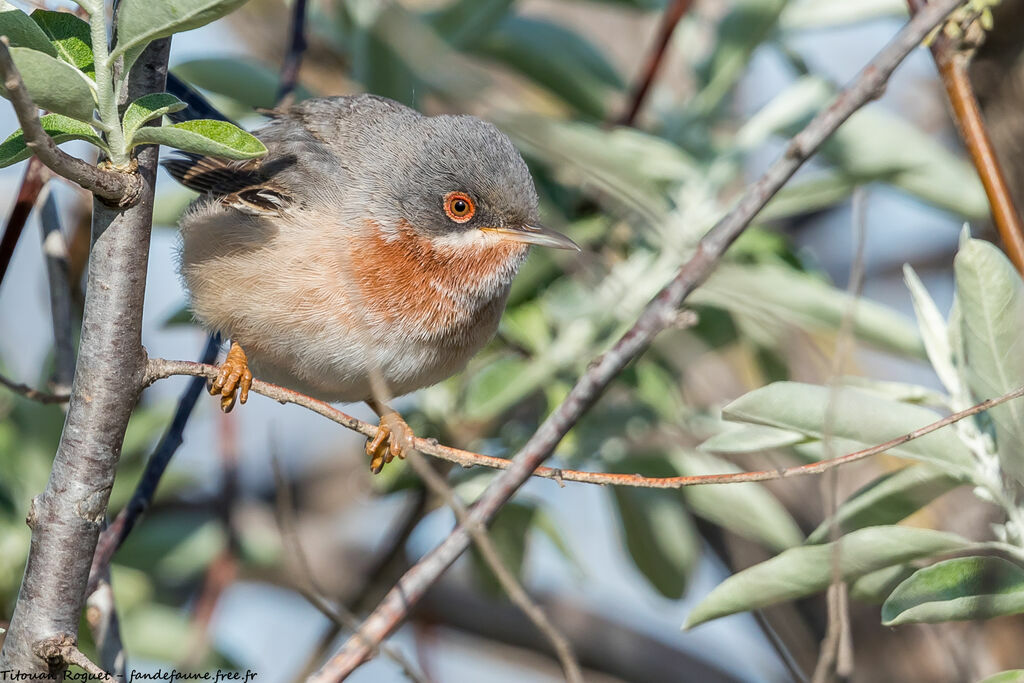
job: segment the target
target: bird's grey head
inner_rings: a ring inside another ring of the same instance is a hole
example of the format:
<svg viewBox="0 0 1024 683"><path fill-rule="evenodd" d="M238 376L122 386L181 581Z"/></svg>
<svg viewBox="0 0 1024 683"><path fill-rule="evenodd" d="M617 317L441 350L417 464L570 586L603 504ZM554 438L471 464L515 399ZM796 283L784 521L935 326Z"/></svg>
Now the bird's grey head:
<svg viewBox="0 0 1024 683"><path fill-rule="evenodd" d="M431 237L487 228L511 229L538 222L538 197L528 168L508 137L491 124L468 115L452 116L420 117L414 124L417 134L408 138L411 143L407 150L395 199L404 217L415 230Z"/></svg>

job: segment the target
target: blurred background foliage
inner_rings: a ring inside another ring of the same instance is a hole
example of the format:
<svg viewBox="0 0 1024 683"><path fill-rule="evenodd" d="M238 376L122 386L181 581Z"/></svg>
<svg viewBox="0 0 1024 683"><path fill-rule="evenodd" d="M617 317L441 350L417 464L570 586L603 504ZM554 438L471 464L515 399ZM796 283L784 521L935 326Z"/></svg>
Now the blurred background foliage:
<svg viewBox="0 0 1024 683"><path fill-rule="evenodd" d="M459 375L402 404L415 433L486 454L511 456L597 354L624 330L766 162L838 90L834 72L814 65L804 54L808 37L867 26L893 27L907 15L903 0L739 0L695 3L678 27L660 78L633 125L615 125L627 109L665 1L441 0L434 1L310 0L307 25L309 44L296 97L373 91L431 113L469 111L499 124L518 146L534 172L546 222L583 245L583 256L535 252L517 279L497 338ZM850 200L864 188L987 230L988 206L976 174L950 139L947 121L909 116L877 103L857 114L768 206L690 303L697 321L663 333L564 441L555 458L557 466L659 476L693 475L773 467L819 459L825 452L809 427L767 428L723 422L720 406L750 390L786 380L824 384L834 372L833 351L845 317L857 348L871 350L837 366L847 382L896 407L933 402L938 384L925 369L926 347L908 311L854 295L832 283L850 264L829 272L805 241L808 225L839 224L830 234L850 244ZM281 545L273 513L274 481L239 486L232 473L239 454L231 421L218 421L216 443L202 446L226 468L219 488L180 467L164 478L154 507L115 558L114 584L130 659L198 667L247 663L211 648L205 633L224 587L239 578L285 587L299 581ZM638 576L666 600L684 599L700 571L736 571L804 542L824 518L818 483L803 480L770 486L751 484L670 491L602 489L615 523L591 532L616 537ZM292 472L299 527L325 589L357 611L367 609L407 562L406 539L437 507L403 463L395 462L369 484L356 447L333 462ZM274 107L290 9L278 0L252 0L221 27L241 38L245 54L208 54L174 63L173 72L208 96L226 114L254 128L262 119L253 109ZM0 596L6 616L12 610L29 538L22 519L31 497L43 488L62 422L61 410L0 394ZM998 640L965 666L962 646L951 653L942 643L967 631L882 630L877 605L853 612L858 680L957 680L962 667L979 674L1024 663ZM511 567L524 575L531 551L542 544L579 581L598 572L549 507L557 492L529 490L501 513L491 533ZM973 513L949 519L964 498L943 499L920 514L919 509L955 486L951 481L914 481L902 487L885 520L863 520L848 528L896 522L913 513L918 524L943 528L949 521L967 536L985 537L996 510L968 496ZM376 526L378 554L355 556L321 541L347 509L338 493L367 485L397 513ZM764 610L758 623L805 670L811 670L825 624L822 602L810 599ZM170 414L170 404L146 402L134 414L110 510L123 506ZM686 680L678 659L638 656L618 668L606 652L583 661L617 680ZM756 54L768 54L786 84L754 105L741 89ZM880 476L896 478L902 461L889 457L859 466L842 484L843 496ZM161 184L156 221L171 230L190 197L183 189ZM471 502L494 474L473 469L447 472L458 493ZM501 596L490 572L471 554L472 585L491 600ZM1008 642L1023 635L1019 621L1005 620L972 631L968 640L997 633ZM282 679L296 676L315 658L313 642L302 645ZM950 282L953 241L926 255ZM712 662L722 680L759 680L728 662ZM867 363L889 380L926 377L918 383L882 382L859 377ZM167 328L191 324L183 297ZM778 660L762 680L786 678ZM534 663L528 676L546 677L551 670ZM484 624L462 627L488 638ZM425 623L445 618L436 607ZM328 627L319 648L331 645ZM519 642L500 632L491 639Z"/></svg>

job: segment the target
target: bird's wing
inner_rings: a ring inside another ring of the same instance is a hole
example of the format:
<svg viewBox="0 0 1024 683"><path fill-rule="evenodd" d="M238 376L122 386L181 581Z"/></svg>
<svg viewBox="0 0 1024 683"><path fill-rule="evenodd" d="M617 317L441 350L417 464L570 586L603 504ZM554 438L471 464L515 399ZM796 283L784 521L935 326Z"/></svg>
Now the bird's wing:
<svg viewBox="0 0 1024 683"><path fill-rule="evenodd" d="M231 162L191 153L178 152L176 156L161 162L173 178L186 187L213 198L226 205L251 214L279 214L293 204L293 198L280 183L273 182L274 169L268 167L272 164L283 165L281 158L266 164L261 160Z"/></svg>

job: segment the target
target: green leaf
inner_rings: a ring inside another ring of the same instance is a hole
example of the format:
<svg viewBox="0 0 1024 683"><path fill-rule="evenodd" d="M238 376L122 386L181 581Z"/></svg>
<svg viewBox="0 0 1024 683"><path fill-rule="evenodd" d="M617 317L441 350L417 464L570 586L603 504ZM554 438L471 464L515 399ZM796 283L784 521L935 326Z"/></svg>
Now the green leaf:
<svg viewBox="0 0 1024 683"><path fill-rule="evenodd" d="M94 57L91 45L91 32L88 23L69 12L52 11L38 9L31 14L31 18L42 30L48 38L60 59L82 71L95 81L95 70Z"/></svg>
<svg viewBox="0 0 1024 683"><path fill-rule="evenodd" d="M682 494L691 512L739 535L761 544L775 552L800 544L804 539L799 527L785 508L763 485L756 483L741 483L737 484L683 487ZM738 472L742 470L729 462L704 453L690 451L673 453L669 458L681 476L690 476Z"/></svg>
<svg viewBox="0 0 1024 683"><path fill-rule="evenodd" d="M749 453L781 448L797 444L807 440L805 435L798 432L757 425L726 425L726 430L704 441L698 448L702 451L714 453Z"/></svg>
<svg viewBox="0 0 1024 683"><path fill-rule="evenodd" d="M905 467L898 471L879 477L856 492L838 508L835 521L841 534L865 527L891 524L901 521L940 496L964 483L960 479L928 465L920 464ZM820 543L828 540L832 524L832 520L826 520L808 536L807 543Z"/></svg>
<svg viewBox="0 0 1024 683"><path fill-rule="evenodd" d="M894 526L882 526L856 530L838 541L839 557L835 558L836 544L812 545L789 549L777 556L733 575L710 592L690 613L685 626L689 628L713 619L821 592L831 583L836 563L842 579L848 581L889 566L969 547L971 542L956 535L932 530Z"/></svg>
<svg viewBox="0 0 1024 683"><path fill-rule="evenodd" d="M667 491L616 487L612 490L625 543L635 565L659 593L668 598L677 599L682 597L700 554L700 541L689 515L675 491Z"/></svg>
<svg viewBox="0 0 1024 683"><path fill-rule="evenodd" d="M471 50L478 54L499 61L547 89L582 112L596 118L603 118L608 94L622 87L621 78L599 49L579 34L549 21L519 16L506 16L494 30L484 36Z"/></svg>
<svg viewBox="0 0 1024 683"><path fill-rule="evenodd" d="M161 127L143 127L137 130L131 142L132 146L143 144L159 144L189 152L227 159L238 160L257 158L266 154L266 147L254 136L228 122L205 119L199 119Z"/></svg>
<svg viewBox="0 0 1024 683"><path fill-rule="evenodd" d="M64 116L59 114L48 114L39 118L45 132L59 144L71 140L85 140L106 151L106 145L89 125ZM0 144L0 168L6 167L30 157L32 153L26 145L23 133L19 128Z"/></svg>
<svg viewBox="0 0 1024 683"><path fill-rule="evenodd" d="M26 13L4 0L0 0L0 35L7 35L11 47L20 47L36 50L57 58L57 52L47 36L33 20Z"/></svg>
<svg viewBox="0 0 1024 683"><path fill-rule="evenodd" d="M910 266L905 264L903 270L905 282L910 292L919 328L929 360L944 387L952 393L957 393L959 385L959 375L953 363L953 354L947 325L930 295L916 273Z"/></svg>
<svg viewBox="0 0 1024 683"><path fill-rule="evenodd" d="M1013 670L1007 670L987 677L978 683L1024 683L1024 669L1015 669Z"/></svg>
<svg viewBox="0 0 1024 683"><path fill-rule="evenodd" d="M864 575L854 580L849 587L850 597L864 603L881 605L898 585L917 570L911 563L893 565Z"/></svg>
<svg viewBox="0 0 1024 683"><path fill-rule="evenodd" d="M900 382L895 382L859 376L845 376L839 379L843 385L861 389L899 402L942 407L950 405L950 397L923 386Z"/></svg>
<svg viewBox="0 0 1024 683"><path fill-rule="evenodd" d="M128 106L123 117L122 126L125 139L132 140L136 131L147 122L157 119L166 114L184 110L188 105L169 93L151 93L137 99Z"/></svg>
<svg viewBox="0 0 1024 683"><path fill-rule="evenodd" d="M1000 250L988 242L970 238L955 257L954 266L961 319L961 331L966 354L968 383L976 399L983 400L999 396L1024 385L1024 287L1020 276ZM995 425L1000 461L1003 468L1024 484L1024 401L1014 400L987 411Z"/></svg>
<svg viewBox="0 0 1024 683"><path fill-rule="evenodd" d="M230 98L252 108L273 108L276 104L280 81L279 71L249 58L245 59L230 57L215 57L192 60L176 65L172 70L174 74L196 87ZM308 89L298 85L295 92L297 102L313 96Z"/></svg>
<svg viewBox="0 0 1024 683"><path fill-rule="evenodd" d="M723 408L723 415L727 419L770 426L799 432L819 440L823 439L826 415L833 400L831 433L835 453L839 455L870 447L895 438L940 419L939 414L924 407L888 400L878 395L847 387L831 390L827 387L793 382L777 382L748 393ZM974 468L973 458L965 445L948 431L944 433L940 430L915 439L886 451L893 455L920 460L939 466L952 473L970 476Z"/></svg>
<svg viewBox="0 0 1024 683"><path fill-rule="evenodd" d="M508 15L515 3L515 0L457 0L428 16L427 20L438 33L454 47L462 49L476 44L487 35Z"/></svg>
<svg viewBox="0 0 1024 683"><path fill-rule="evenodd" d="M93 93L83 73L68 64L56 58L30 48L10 48L11 55L34 102L40 108L62 114L81 121L90 121L93 117L94 104ZM0 88L0 93L6 98L7 94L5 89Z"/></svg>
<svg viewBox="0 0 1024 683"><path fill-rule="evenodd" d="M154 40L203 26L233 11L247 0L123 0L119 5L117 15L118 41L110 56L114 59L131 51L137 54Z"/></svg>
<svg viewBox="0 0 1024 683"><path fill-rule="evenodd" d="M932 623L948 621L984 619L1024 612L1024 569L1013 563L996 556L975 556L946 560L919 570L904 581L892 592L882 607L882 623L887 626L911 623Z"/></svg>

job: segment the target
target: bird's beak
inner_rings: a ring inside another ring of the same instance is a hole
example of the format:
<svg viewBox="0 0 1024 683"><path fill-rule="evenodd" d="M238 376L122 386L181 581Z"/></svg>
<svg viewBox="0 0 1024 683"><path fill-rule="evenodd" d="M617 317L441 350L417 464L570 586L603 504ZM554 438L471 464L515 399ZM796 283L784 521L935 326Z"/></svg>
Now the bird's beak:
<svg viewBox="0 0 1024 683"><path fill-rule="evenodd" d="M542 226L525 224L514 227L483 227L479 230L489 233L494 234L502 238L527 244L569 250L581 251L580 247L567 236Z"/></svg>

